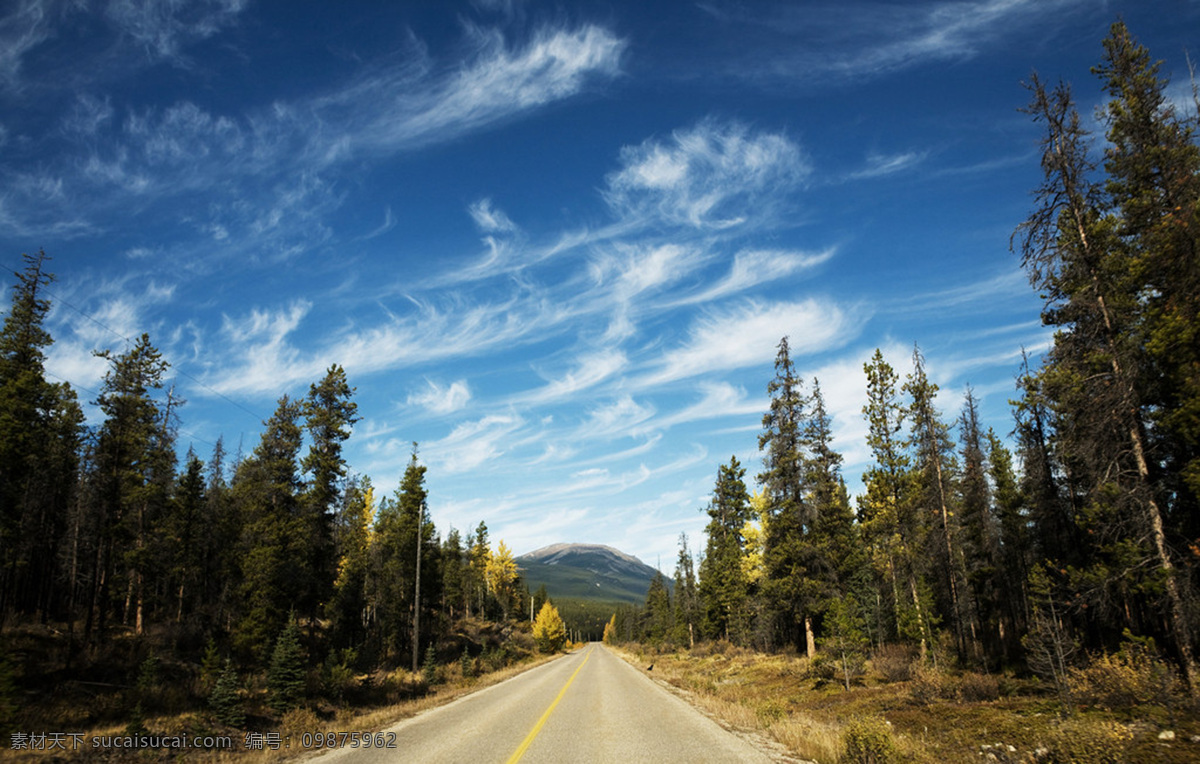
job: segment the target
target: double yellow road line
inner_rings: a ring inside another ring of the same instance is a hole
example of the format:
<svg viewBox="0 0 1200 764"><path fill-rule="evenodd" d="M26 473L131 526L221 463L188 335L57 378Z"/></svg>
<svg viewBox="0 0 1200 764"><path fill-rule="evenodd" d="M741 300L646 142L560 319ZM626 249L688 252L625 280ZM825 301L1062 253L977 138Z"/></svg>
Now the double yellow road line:
<svg viewBox="0 0 1200 764"><path fill-rule="evenodd" d="M582 663L576 669L562 688L554 700L542 715L531 731L508 760L506 764L515 764L520 760L539 733L556 707L563 698L568 689L589 659L593 648L589 647L588 651Z"/></svg>

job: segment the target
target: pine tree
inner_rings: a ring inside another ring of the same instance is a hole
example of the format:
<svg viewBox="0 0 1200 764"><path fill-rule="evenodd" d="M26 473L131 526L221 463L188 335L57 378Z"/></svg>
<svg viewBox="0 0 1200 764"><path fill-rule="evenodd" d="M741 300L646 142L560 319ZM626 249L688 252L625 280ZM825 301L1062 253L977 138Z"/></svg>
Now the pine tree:
<svg viewBox="0 0 1200 764"><path fill-rule="evenodd" d="M55 567L60 541L67 531L68 515L75 489L84 418L70 385L48 383L44 371L45 349L54 341L43 325L50 306L45 290L55 277L44 270L48 256L41 252L34 256L24 255L25 269L18 274L10 308L0 332L0 621L13 612L40 613L45 618L63 606Z"/></svg>
<svg viewBox="0 0 1200 764"><path fill-rule="evenodd" d="M160 388L168 366L145 333L123 354L116 356L107 350L96 354L110 363L97 403L106 416L97 443L95 474L99 533L91 610L86 631L103 633L116 581L124 602L123 621L128 624L131 620L136 633L141 634L145 629L146 599L157 573L152 546L154 528L165 508L174 474L173 437L169 427L172 413L169 403L161 408L150 394Z"/></svg>
<svg viewBox="0 0 1200 764"><path fill-rule="evenodd" d="M302 407L305 424L311 443L309 451L301 463L302 470L311 476L303 503L309 528L308 575L302 609L311 617L317 616L320 605L330 600L337 575L338 551L335 547L334 529L342 482L346 476L346 466L342 453L342 446L357 420L357 405L351 399L354 393L341 366L333 364L320 382L312 385Z"/></svg>
<svg viewBox="0 0 1200 764"><path fill-rule="evenodd" d="M1195 332L1196 280L1195 234L1186 222L1195 219L1198 157L1189 129L1163 104L1165 84L1143 48L1133 42L1123 24L1117 23L1105 43L1106 60L1098 69L1111 96L1106 117L1110 147L1106 153L1107 187L1094 182L1087 139L1065 84L1049 93L1035 77L1029 114L1046 126L1043 155L1044 182L1038 192L1038 207L1021 229L1023 262L1035 287L1046 297L1043 322L1060 328L1035 384L1053 409L1055 446L1068 476L1068 487L1090 541L1075 586L1090 593L1092 619L1108 613L1137 613L1145 627L1155 628L1156 613L1138 611L1154 591L1163 591L1171 639L1193 694L1200 682L1182 585L1167 537L1172 498L1194 503L1195 493L1172 492L1159 476L1160 463L1172 462L1181 476L1187 473L1188 435L1173 426L1179 421L1155 414L1168 401L1187 412L1194 400L1195 343L1185 343L1189 332Z"/></svg>
<svg viewBox="0 0 1200 764"><path fill-rule="evenodd" d="M816 519L812 532L813 557L817 564L809 574L814 583L814 596L818 611L824 613L832 603L847 596L855 596L861 599L870 596L870 563L862 544L858 526L855 522L844 480L841 474L842 455L834 449L831 420L826 410L819 380L813 378L810 416L805 428L811 454L809 464L810 502L815 508Z"/></svg>
<svg viewBox="0 0 1200 764"><path fill-rule="evenodd" d="M170 503L170 514L163 523L166 531L166 557L175 604L174 618L177 623L182 621L186 613L190 615L195 609L193 604L201 593L207 547L207 537L211 532L205 522L205 483L203 473L204 465L189 447L184 473L179 478L173 499Z"/></svg>
<svg viewBox="0 0 1200 764"><path fill-rule="evenodd" d="M432 643L427 646L422 667L422 680L428 686L432 686L438 683L439 679L439 669L437 659L437 651Z"/></svg>
<svg viewBox="0 0 1200 764"><path fill-rule="evenodd" d="M441 554L443 577L442 585L443 595L443 608L451 621L465 614L468 606L467 575L468 559L463 548L461 533L456 529L451 527L442 546Z"/></svg>
<svg viewBox="0 0 1200 764"><path fill-rule="evenodd" d="M435 541L435 528L426 511L427 493L424 483L427 468L420 463L414 443L414 450L394 496L380 502L372 539L370 570L367 586L369 605L375 614L377 635L382 650L396 659L419 655L420 634L416 633L419 628L430 629L434 604L440 601L441 571L438 562L439 546ZM418 553L421 561L419 603L417 597Z"/></svg>
<svg viewBox="0 0 1200 764"><path fill-rule="evenodd" d="M764 472L757 477L764 490L767 504L766 534L763 554L765 571L764 594L788 642L812 655L816 652L811 622L820 600L810 574L819 564L810 535L816 519L814 506L809 500L810 486L805 433L806 401L789 355L788 339L784 336L779 343L775 366L775 376L767 387L771 400L770 410L763 417L764 432L759 436L759 448L766 451L763 458Z"/></svg>
<svg viewBox="0 0 1200 764"><path fill-rule="evenodd" d="M751 516L748 495L744 481L745 469L741 467L736 457L731 457L729 465L720 465L712 499L707 509L710 519L706 529L707 537L706 552L700 568L699 591L707 634L715 638L724 638L743 645L749 640L748 589L742 565L744 546L742 530Z"/></svg>
<svg viewBox="0 0 1200 764"><path fill-rule="evenodd" d="M293 613L277 639L272 654L267 673L268 703L273 711L280 715L300 705L304 700L306 689L306 670L304 652L300 641L301 635L299 626Z"/></svg>
<svg viewBox="0 0 1200 764"><path fill-rule="evenodd" d="M969 654L979 655L973 611L966 585L955 500L953 449L947 426L942 422L934 401L939 388L926 375L924 358L919 349L914 346L913 369L902 389L911 396L908 412L911 423L911 434L907 443L917 467L913 477L915 508L931 532L928 549L930 553L932 579L937 582L937 590L941 600L941 611L954 629L959 657L964 658Z"/></svg>
<svg viewBox="0 0 1200 764"><path fill-rule="evenodd" d="M1147 372L1142 394L1156 443L1151 445L1154 454L1146 468L1151 471L1162 462L1152 479L1163 483L1162 494L1175 498L1169 516L1186 519L1180 529L1184 538L1200 536L1200 370L1200 147L1196 142L1197 113L1180 114L1167 94L1168 79L1160 75L1161 62L1152 62L1147 49L1136 42L1123 22L1117 21L1104 42L1104 62L1095 69L1111 98L1102 115L1109 139L1105 149L1106 193L1120 216L1119 236L1139 280L1140 338L1145 344Z"/></svg>
<svg viewBox="0 0 1200 764"><path fill-rule="evenodd" d="M1018 654L1020 636L1027 631L1027 616L1029 609L1025 583L1032 565L1032 536L1025 498L1014 470L1012 454L996 434L990 428L986 434L988 472L992 488L992 494L1000 537L1000 576L999 591L1005 593L1000 602L1005 614L1004 651L1009 656Z"/></svg>
<svg viewBox="0 0 1200 764"><path fill-rule="evenodd" d="M209 697L209 706L219 723L231 727L240 728L245 725L245 714L243 705L239 695L239 680L237 672L230 660L226 659L224 668L219 675Z"/></svg>
<svg viewBox="0 0 1200 764"><path fill-rule="evenodd" d="M825 635L821 641L821 649L830 654L846 690L850 690L852 681L862 674L866 657L866 649L869 643L865 631L866 623L857 600L853 595L831 601L825 619Z"/></svg>
<svg viewBox="0 0 1200 764"><path fill-rule="evenodd" d="M879 600L887 604L890 613L879 612L881 636L895 636L904 641L919 644L921 661L926 659L934 625L923 573L923 557L928 534L928 519L916 510L910 461L900 438L907 412L897 399L897 375L878 349L864 368L868 380L867 401L863 414L868 423L868 443L875 461L863 474L867 494L858 500L859 519L864 539L870 551L877 578Z"/></svg>
<svg viewBox="0 0 1200 764"><path fill-rule="evenodd" d="M371 541L371 522L374 504L374 490L368 477L359 481L353 481L345 492L337 545L340 555L332 598L327 609L336 643L344 649L361 644L365 638L363 616L366 605L366 580L369 564L369 552Z"/></svg>
<svg viewBox="0 0 1200 764"><path fill-rule="evenodd" d="M969 602L973 604L972 623L978 623L980 628L979 640L983 643L983 654L976 657L1002 656L1005 645L1002 637L1005 632L1000 601L1005 591L1000 545L999 527L994 512L979 421L978 402L972 390L968 387L964 407L959 421L962 465L961 484L961 550L964 571L969 592Z"/></svg>
<svg viewBox="0 0 1200 764"><path fill-rule="evenodd" d="M307 528L299 502L300 488L297 459L301 445L300 406L285 395L280 400L253 454L240 465L232 490L243 515L242 557L239 592L240 615L234 630L234 644L247 656L260 661L266 660L268 646L286 623L289 604L300 600L307 577L306 536Z"/></svg>
<svg viewBox="0 0 1200 764"><path fill-rule="evenodd" d="M694 648L697 628L699 624L699 600L692 556L688 546L688 540L685 533L680 533L680 545L675 574L675 620L676 628L675 641L679 644ZM606 626L605 635L609 634Z"/></svg>
<svg viewBox="0 0 1200 764"><path fill-rule="evenodd" d="M661 571L657 571L652 579L647 592L644 611L645 627L645 640L655 646L659 646L670 637L674 621L674 613L671 606L669 591Z"/></svg>

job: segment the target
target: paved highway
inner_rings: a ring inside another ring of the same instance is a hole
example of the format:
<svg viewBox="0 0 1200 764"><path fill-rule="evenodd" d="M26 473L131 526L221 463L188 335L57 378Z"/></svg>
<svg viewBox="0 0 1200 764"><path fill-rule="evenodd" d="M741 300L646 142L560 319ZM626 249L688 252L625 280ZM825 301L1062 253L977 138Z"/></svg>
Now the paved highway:
<svg viewBox="0 0 1200 764"><path fill-rule="evenodd" d="M572 654L414 717L384 731L395 734L396 749L341 749L317 758L323 764L372 764L386 762L462 762L467 764L569 762L608 764L616 762L771 762L771 758L663 689L596 642Z"/></svg>

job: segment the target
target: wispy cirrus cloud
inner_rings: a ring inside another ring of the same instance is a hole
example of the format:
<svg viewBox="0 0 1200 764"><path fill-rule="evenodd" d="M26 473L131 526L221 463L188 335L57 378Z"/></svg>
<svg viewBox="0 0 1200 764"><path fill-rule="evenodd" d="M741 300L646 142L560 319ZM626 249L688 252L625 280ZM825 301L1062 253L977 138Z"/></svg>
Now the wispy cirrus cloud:
<svg viewBox="0 0 1200 764"><path fill-rule="evenodd" d="M111 0L104 11L109 21L140 45L151 58L171 61L178 65L187 64L182 50L193 41L209 38L233 23L246 5L246 0Z"/></svg>
<svg viewBox="0 0 1200 764"><path fill-rule="evenodd" d="M739 77L808 86L852 78L874 77L932 62L963 60L977 56L982 49L1007 36L1019 34L1049 19L1061 19L1064 12L1090 5L1089 0L928 0L921 2L879 3L850 17L838 3L779 5L765 12L729 2L711 2L700 7L722 24L742 24L767 30L767 39L777 42L734 54L727 70Z"/></svg>
<svg viewBox="0 0 1200 764"><path fill-rule="evenodd" d="M517 396L516 400L524 404L540 404L562 399L589 389L623 371L628 365L628 359L624 353L614 348L606 348L586 354L579 358L575 366L560 376L548 379L545 386Z"/></svg>
<svg viewBox="0 0 1200 764"><path fill-rule="evenodd" d="M512 414L495 414L458 425L447 437L430 442L422 448L428 462L449 474L463 473L478 467L486 462L495 460L505 453L512 438L512 434L525 425L523 418Z"/></svg>
<svg viewBox="0 0 1200 764"><path fill-rule="evenodd" d="M818 252L760 249L744 249L737 252L726 276L700 291L677 300L675 304L681 305L710 302L725 297L744 292L757 286L793 276L801 271L819 266L835 256L837 248L829 248Z"/></svg>
<svg viewBox="0 0 1200 764"><path fill-rule="evenodd" d="M750 299L739 305L709 312L694 322L685 343L664 353L661 364L640 381L640 385L658 385L704 374L732 370L769 362L774 356L779 338L786 335L791 338L791 346L796 356L819 352L843 345L855 337L863 325L864 317L857 308L848 309L828 300L812 298L805 301L770 303Z"/></svg>
<svg viewBox="0 0 1200 764"><path fill-rule="evenodd" d="M464 408L471 399L472 395L470 388L466 380L457 380L448 386L440 384L431 380L426 380L426 388L412 393L407 397L407 404L419 406L435 414L443 415L455 412Z"/></svg>
<svg viewBox="0 0 1200 764"><path fill-rule="evenodd" d="M479 228L485 233L510 232L516 230L516 226L510 218L501 210L493 207L491 198L485 198L471 204L468 208L468 212Z"/></svg>
<svg viewBox="0 0 1200 764"><path fill-rule="evenodd" d="M52 37L54 33L53 24L56 13L55 4L39 0L21 0L9 6L9 13L0 17L0 86L9 89L19 89L23 59L28 52Z"/></svg>
<svg viewBox="0 0 1200 764"><path fill-rule="evenodd" d="M865 168L850 173L847 177L851 180L858 180L882 177L902 172L923 162L927 155L922 152L906 152L901 154L887 155L875 153L868 155Z"/></svg>
<svg viewBox="0 0 1200 764"><path fill-rule="evenodd" d="M133 108L116 103L109 96L85 93L60 121L59 135L68 142L68 150L57 152L57 164L49 165L33 152L25 159L32 173L63 179L64 191L57 207L47 213L44 200L26 186L12 186L0 223L28 231L52 212L59 221L70 210L85 220L110 218L116 208L157 206L187 195L206 225L221 225L247 251L257 251L265 243L278 252L289 252L313 239L312 230L278 245L271 237L283 233L269 222L281 207L323 218L342 201L325 175L348 162L412 151L432 144L445 143L575 95L595 81L610 79L618 73L625 42L603 26L585 25L576 28L545 26L523 41L511 41L498 31L467 27L471 57L455 66L439 65L420 45L412 45L407 58L364 68L361 73L325 93L223 114L188 100ZM241 11L242 0L212 0L195 6L128 0L109 6L128 32L162 55L178 55L184 40L215 34ZM11 17L14 48L28 47L44 37L41 6L33 3ZM497 231L512 231L512 221L485 203L474 210ZM0 160L0 176L18 172L20 156ZM285 191L298 185L306 187L303 211ZM276 205L255 209L255 201L276 189ZM7 61L8 72L18 71L20 57ZM0 60L0 78L7 62Z"/></svg>
<svg viewBox="0 0 1200 764"><path fill-rule="evenodd" d="M524 45L511 46L498 30L467 29L476 53L473 60L443 73L431 73L433 62L419 61L371 72L343 88L309 104L325 124L354 128L334 131L334 140L323 140L315 146L314 155L335 158L347 153L355 155L410 150L433 143L443 143L463 134L580 92L591 78L616 76L626 43L603 26L585 25L572 29L543 27Z"/></svg>
<svg viewBox="0 0 1200 764"><path fill-rule="evenodd" d="M619 216L652 217L665 223L703 229L727 229L744 223L753 216L760 217L771 211L776 195L799 188L811 173L811 163L797 144L782 133L754 132L742 123L707 119L686 130L676 130L668 140L653 139L621 150L621 168L608 176L605 197Z"/></svg>

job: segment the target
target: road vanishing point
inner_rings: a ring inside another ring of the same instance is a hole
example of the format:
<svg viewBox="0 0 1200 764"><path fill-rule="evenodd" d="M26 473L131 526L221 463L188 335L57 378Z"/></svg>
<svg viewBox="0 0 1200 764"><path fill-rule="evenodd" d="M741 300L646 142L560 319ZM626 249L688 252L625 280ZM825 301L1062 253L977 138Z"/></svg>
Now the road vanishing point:
<svg viewBox="0 0 1200 764"><path fill-rule="evenodd" d="M743 764L775 761L750 742L728 731L679 698L659 686L596 642L571 654L525 672L513 678L412 717L383 731L395 734L395 749L340 749L316 758L322 764L351 764L445 762L472 764L611 763L622 762L736 762Z"/></svg>

